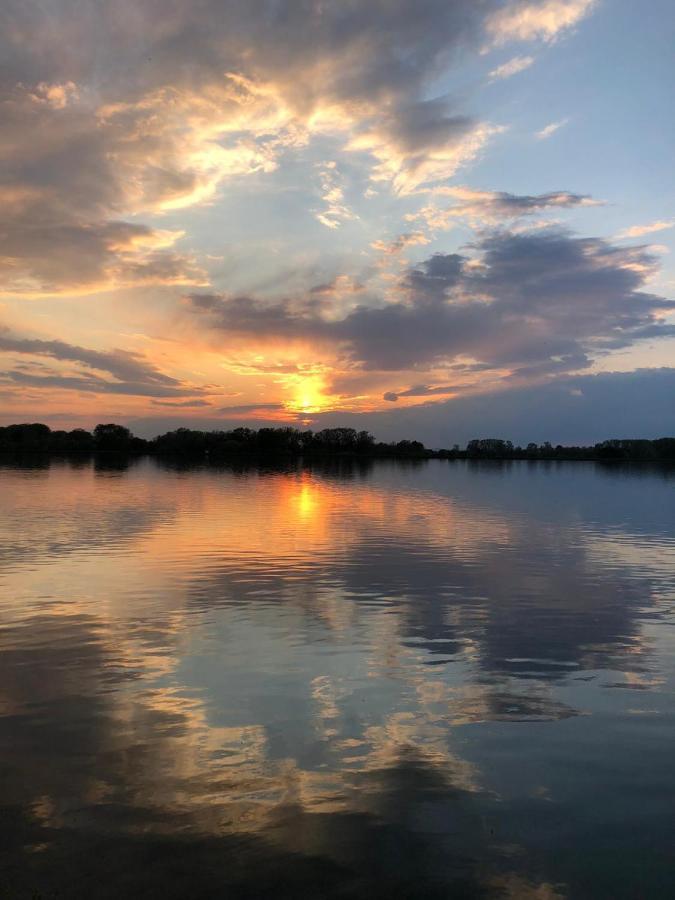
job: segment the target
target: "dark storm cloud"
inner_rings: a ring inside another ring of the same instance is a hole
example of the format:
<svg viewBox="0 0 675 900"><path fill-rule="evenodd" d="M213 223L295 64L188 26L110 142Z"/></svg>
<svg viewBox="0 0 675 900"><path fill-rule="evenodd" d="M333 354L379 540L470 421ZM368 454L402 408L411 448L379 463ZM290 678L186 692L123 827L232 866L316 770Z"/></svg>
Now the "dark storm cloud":
<svg viewBox="0 0 675 900"><path fill-rule="evenodd" d="M314 301L265 303L255 298L192 294L187 303L210 329L271 339L282 337L330 342L343 348L352 364L366 369L391 371L429 368L452 363L457 356L472 357L481 368L509 368L521 378L576 370L590 364L590 355L629 345L639 339L675 334L675 327L658 319L675 308L675 302L642 290L657 263L646 248L618 248L598 238L578 238L559 230L518 234L502 231L489 235L473 246L478 256L473 260L454 254L438 254L403 275L396 300L377 307L357 306L342 319L329 318L324 314L331 309Z"/></svg>

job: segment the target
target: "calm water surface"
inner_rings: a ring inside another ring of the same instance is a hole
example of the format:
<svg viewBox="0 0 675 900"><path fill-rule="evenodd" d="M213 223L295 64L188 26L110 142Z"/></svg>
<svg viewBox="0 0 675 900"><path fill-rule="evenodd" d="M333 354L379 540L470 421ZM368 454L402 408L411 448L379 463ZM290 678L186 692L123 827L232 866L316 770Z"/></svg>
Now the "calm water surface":
<svg viewBox="0 0 675 900"><path fill-rule="evenodd" d="M274 468L173 468L145 460L129 467L0 462L0 897L336 897L650 898L675 896L675 472L584 464L472 464L440 462Z"/></svg>

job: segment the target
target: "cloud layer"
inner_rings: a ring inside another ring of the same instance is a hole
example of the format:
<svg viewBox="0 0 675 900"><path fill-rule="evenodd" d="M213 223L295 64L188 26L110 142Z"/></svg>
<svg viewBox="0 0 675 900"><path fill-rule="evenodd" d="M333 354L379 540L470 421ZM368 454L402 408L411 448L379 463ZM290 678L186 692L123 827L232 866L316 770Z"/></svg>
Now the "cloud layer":
<svg viewBox="0 0 675 900"><path fill-rule="evenodd" d="M675 303L642 290L657 262L645 248L620 249L598 238L578 238L559 230L524 233L497 231L476 242L472 257L455 254L436 254L404 274L391 297L376 306L356 305L345 317L333 318L327 304L311 298L268 303L249 297L232 297L210 294L189 294L188 309L208 328L223 334L225 340L234 335L255 335L261 340L310 340L339 346L348 365L368 370L426 370L454 364L464 356L494 370L507 370L510 378L529 378L562 371L573 371L589 365L591 355L626 346L642 338L675 333L675 329L661 318L675 309Z"/></svg>
<svg viewBox="0 0 675 900"><path fill-rule="evenodd" d="M204 284L206 275L189 252L173 248L183 234L130 220L211 201L226 180L273 172L284 154L318 136L338 136L347 150L370 158L372 179L402 194L449 177L479 152L501 126L470 117L447 96L428 96L434 82L462 54L487 38L494 42L540 38L548 41L580 20L590 7L588 0L501 3L496 0L422 0L414 4L388 0L332 4L315 0L275 3L253 0L156 3L106 0L85 11L77 0L54 0L47 14L40 3L9 0L0 21L2 135L0 149L3 178L0 185L5 221L0 237L0 277L4 291L27 294L96 291L121 286ZM338 185L330 181L323 195L329 209L317 215L330 228L348 215Z"/></svg>
<svg viewBox="0 0 675 900"><path fill-rule="evenodd" d="M57 388L104 394L117 394L146 397L177 397L203 394L203 389L186 387L177 379L163 373L154 365L139 354L119 349L108 352L103 352L74 345L58 340L45 340L15 337L0 327L0 354L32 358L28 365L16 364L11 368L0 371L0 384L14 385L38 388ZM47 372L37 358L78 364L76 373L53 370Z"/></svg>

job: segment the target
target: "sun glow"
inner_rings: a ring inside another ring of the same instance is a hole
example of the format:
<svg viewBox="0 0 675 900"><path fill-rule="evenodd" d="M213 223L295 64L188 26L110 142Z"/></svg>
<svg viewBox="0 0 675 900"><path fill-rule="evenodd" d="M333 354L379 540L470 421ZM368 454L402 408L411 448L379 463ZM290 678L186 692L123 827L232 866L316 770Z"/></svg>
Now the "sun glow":
<svg viewBox="0 0 675 900"><path fill-rule="evenodd" d="M292 410L306 414L310 414L326 410L331 406L330 400L324 393L324 382L322 378L318 376L313 375L301 377L295 385L295 390L293 398L289 405Z"/></svg>

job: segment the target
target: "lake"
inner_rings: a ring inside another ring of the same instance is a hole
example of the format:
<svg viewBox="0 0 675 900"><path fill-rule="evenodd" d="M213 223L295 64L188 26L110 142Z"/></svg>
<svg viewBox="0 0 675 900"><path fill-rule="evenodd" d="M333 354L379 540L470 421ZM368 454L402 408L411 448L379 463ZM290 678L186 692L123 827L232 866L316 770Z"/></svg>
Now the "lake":
<svg viewBox="0 0 675 900"><path fill-rule="evenodd" d="M647 898L675 896L675 469L584 463L355 462L344 460L282 466L179 466L144 459L133 463L0 460L0 896L12 897L538 898Z"/></svg>

